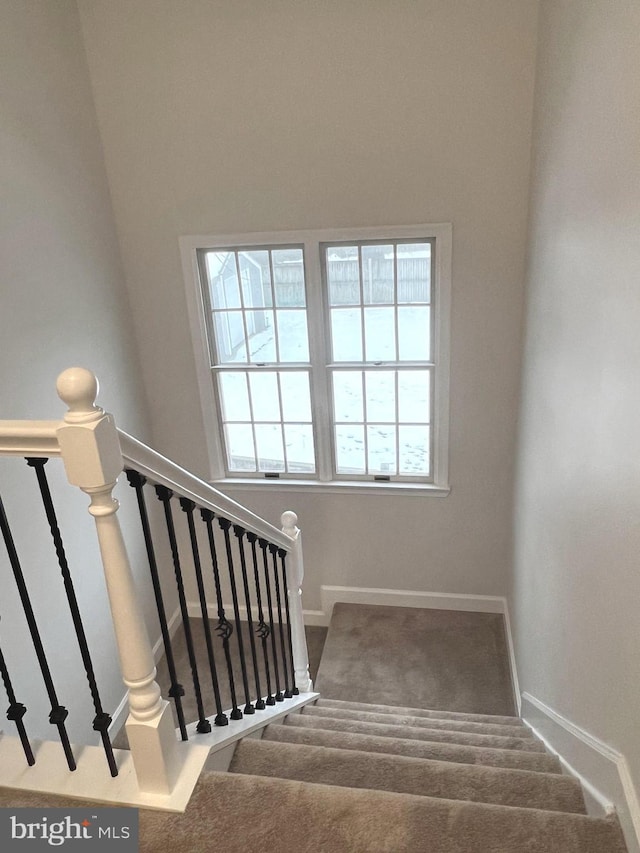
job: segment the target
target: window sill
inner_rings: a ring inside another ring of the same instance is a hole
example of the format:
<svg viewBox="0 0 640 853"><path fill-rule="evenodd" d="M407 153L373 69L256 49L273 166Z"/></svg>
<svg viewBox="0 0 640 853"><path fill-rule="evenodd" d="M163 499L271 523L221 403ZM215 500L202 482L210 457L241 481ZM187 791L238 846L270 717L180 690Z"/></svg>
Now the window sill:
<svg viewBox="0 0 640 853"><path fill-rule="evenodd" d="M395 496L447 497L451 491L450 486L440 486L426 483L358 481L344 482L335 481L327 482L298 479L294 480L254 478L222 478L210 481L215 488L239 492L259 489L282 489L288 492L298 492L330 494L330 495L343 494L353 495L372 494Z"/></svg>

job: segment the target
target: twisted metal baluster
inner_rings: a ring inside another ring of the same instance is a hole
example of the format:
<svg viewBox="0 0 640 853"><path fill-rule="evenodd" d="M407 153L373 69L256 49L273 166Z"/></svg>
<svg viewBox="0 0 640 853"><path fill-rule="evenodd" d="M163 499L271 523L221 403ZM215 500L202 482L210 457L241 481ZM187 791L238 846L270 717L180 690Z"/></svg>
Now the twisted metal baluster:
<svg viewBox="0 0 640 853"><path fill-rule="evenodd" d="M76 595L50 490L44 467L49 460L45 458L27 458L27 464L35 470L46 515L54 545L77 638L96 715L93 721L93 729L100 733L111 776L116 778L118 771L108 730L112 720L111 716L103 710L89 648Z"/></svg>
<svg viewBox="0 0 640 853"><path fill-rule="evenodd" d="M49 716L49 722L57 727L69 769L73 771L77 768L64 722L68 715L68 710L59 703L39 631L37 625L30 598L2 500L0 496L0 530L3 536L14 576L40 668L51 705L51 710Z"/></svg>
<svg viewBox="0 0 640 853"><path fill-rule="evenodd" d="M29 766L35 765L35 759L26 731L23 721L23 718L27 710L25 705L18 702L13 687L3 653L0 647L0 672L10 704L7 710L7 719L14 722L20 738L27 762Z"/></svg>
<svg viewBox="0 0 640 853"><path fill-rule="evenodd" d="M236 634L238 641L238 645L246 704L244 708L244 713L250 715L255 713L255 709L250 700L250 695L242 635L235 577L229 530L231 526L231 521L223 518L218 518L218 522L224 533L225 543L231 588L234 613L236 624Z"/></svg>
<svg viewBox="0 0 640 853"><path fill-rule="evenodd" d="M238 708L235 686L235 682L229 644L229 640L233 633L233 626L226 618L222 597L218 562L212 522L215 516L213 511L201 507L200 512L202 519L206 524L214 578L218 611L218 623L215 629L222 641L228 675L232 704L232 710L229 717L233 720L243 719L243 712Z"/></svg>
<svg viewBox="0 0 640 853"><path fill-rule="evenodd" d="M258 543L262 551L263 559L263 565L268 606L270 631L276 691L275 699L278 703L284 700L284 696L280 689L280 680L276 646L271 589L268 564L267 551L268 544L267 540L260 538Z"/></svg>
<svg viewBox="0 0 640 853"><path fill-rule="evenodd" d="M284 698L291 698L293 694L289 686L289 678L285 647L284 626L282 612L280 587L276 557L278 550L278 546L272 543L269 546L269 550L272 556L273 568L275 582L276 596L278 615L280 640L282 657L282 664L284 672L285 689L284 694Z"/></svg>
<svg viewBox="0 0 640 853"><path fill-rule="evenodd" d="M224 726L228 724L228 718L223 712L216 665L214 655L213 644L209 622L208 611L200 558L193 515L196 506L195 502L183 497L180 501L180 506L187 515L187 519L200 602L208 658L216 707L216 716L213 723L218 726Z"/></svg>
<svg viewBox="0 0 640 853"><path fill-rule="evenodd" d="M295 668L293 650L292 629L291 624L289 600L289 588L285 563L287 552L283 549L278 549L278 555L281 560L282 577L287 625L287 634L290 662L291 682L292 684L291 691L293 695L299 695L299 690L295 685Z"/></svg>
<svg viewBox="0 0 640 853"><path fill-rule="evenodd" d="M275 699L272 693L270 670L268 656L268 650L267 639L270 633L270 627L265 623L260 584L256 547L256 543L258 538L257 534L248 531L247 538L251 546L255 585L257 595L258 613L258 626L256 629L256 633L261 640L267 686L267 694L266 705L270 706L275 705Z"/></svg>
<svg viewBox="0 0 640 853"><path fill-rule="evenodd" d="M167 487L156 485L155 490L158 498L162 503L164 508L166 525L169 539L177 586L180 606L183 622L183 626L192 676L199 720L196 729L198 733L207 733L211 731L211 724L206 718L204 710L197 666L197 660L195 652L184 588L183 578L170 501L174 493Z"/></svg>
<svg viewBox="0 0 640 853"><path fill-rule="evenodd" d="M184 687L178 681L172 644L159 576L143 487L147 481L146 477L132 469L127 469L126 474L129 484L135 489L154 593L170 680L169 697L173 699L182 741L188 740L182 700L185 693Z"/></svg>
<svg viewBox="0 0 640 853"><path fill-rule="evenodd" d="M238 545L240 556L246 609L247 613L247 621L254 674L257 698L255 704L256 710L265 710L265 703L262 696L258 667L255 643L251 605L244 545L245 529L238 525L234 525L234 532L238 540Z"/></svg>

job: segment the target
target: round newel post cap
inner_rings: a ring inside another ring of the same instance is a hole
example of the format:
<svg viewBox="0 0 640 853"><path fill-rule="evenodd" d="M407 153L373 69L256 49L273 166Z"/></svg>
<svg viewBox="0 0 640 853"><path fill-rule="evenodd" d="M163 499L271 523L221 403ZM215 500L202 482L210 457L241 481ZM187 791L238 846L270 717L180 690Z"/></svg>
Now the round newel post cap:
<svg viewBox="0 0 640 853"><path fill-rule="evenodd" d="M298 518L295 512L291 511L284 511L281 517L281 521L283 532L288 533L290 536L294 536L296 531Z"/></svg>
<svg viewBox="0 0 640 853"><path fill-rule="evenodd" d="M62 372L58 377L56 384L57 393L60 398L67 406L69 410L64 419L68 421L86 420L88 416L94 416L102 413L102 409L95 405L99 387L98 381L95 375L87 369L79 367L73 367Z"/></svg>

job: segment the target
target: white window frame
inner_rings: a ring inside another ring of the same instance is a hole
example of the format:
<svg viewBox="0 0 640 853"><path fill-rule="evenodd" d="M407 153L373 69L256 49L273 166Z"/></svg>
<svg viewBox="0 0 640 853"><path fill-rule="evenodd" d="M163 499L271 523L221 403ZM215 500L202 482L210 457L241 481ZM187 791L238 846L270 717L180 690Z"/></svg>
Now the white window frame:
<svg viewBox="0 0 640 853"><path fill-rule="evenodd" d="M179 240L194 353L210 466L210 482L237 489L282 488L289 490L320 490L338 493L416 494L446 496L450 490L448 475L449 438L449 387L452 227L449 223L423 225L212 235L182 236ZM322 273L321 243L412 239L432 239L435 243L434 280L432 284L434 389L432 428L433 458L433 477L432 482L392 480L388 482L357 479L333 479L332 438L333 431L326 341L328 320ZM318 470L315 479L287 478L282 475L275 480L262 475L235 477L226 475L225 457L210 363L210 347L200 275L198 251L231 248L290 245L302 245L304 253L308 327L309 331L311 390L316 418L314 425Z"/></svg>

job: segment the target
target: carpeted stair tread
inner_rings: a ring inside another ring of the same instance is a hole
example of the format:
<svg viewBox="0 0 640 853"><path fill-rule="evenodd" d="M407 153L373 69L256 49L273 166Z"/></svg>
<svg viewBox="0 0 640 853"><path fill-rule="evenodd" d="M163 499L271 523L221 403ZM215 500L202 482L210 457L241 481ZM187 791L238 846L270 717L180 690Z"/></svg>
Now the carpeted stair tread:
<svg viewBox="0 0 640 853"><path fill-rule="evenodd" d="M521 728L525 725L520 718L512 716L468 713L455 711L433 710L400 706L354 702L337 699L326 698L321 696L315 703L316 707L339 708L348 710L421 717L432 719L447 719L471 722L498 724Z"/></svg>
<svg viewBox="0 0 640 853"><path fill-rule="evenodd" d="M221 848L227 853L242 853L255 849L279 849L284 843L300 853L404 853L428 850L432 853L615 853L626 853L617 821L541 810L456 801L255 776L209 772L202 775L185 814L140 812L142 842L139 853L164 853L169 842L174 849L192 853L208 853Z"/></svg>
<svg viewBox="0 0 640 853"><path fill-rule="evenodd" d="M270 725L264 730L263 739L288 743L297 743L359 750L468 764L482 764L488 766L503 767L548 773L561 773L559 760L554 756L543 753L503 749L496 749L407 739L400 737L385 737L324 729L289 726L275 723Z"/></svg>
<svg viewBox="0 0 640 853"><path fill-rule="evenodd" d="M544 752L544 746L534 738L519 738L417 727L392 725L349 719L341 719L302 713L287 716L287 724L345 731L391 737L399 737L420 740L462 744L503 749L514 749L535 752Z"/></svg>
<svg viewBox="0 0 640 853"><path fill-rule="evenodd" d="M459 720L455 719L444 719L426 718L410 715L399 715L388 713L379 713L331 707L325 707L312 704L304 708L303 713L316 716L324 716L339 719L348 719L408 727L424 727L430 729L443 729L449 731L454 731L528 739L532 739L533 735L529 729L523 726L519 727Z"/></svg>
<svg viewBox="0 0 640 853"><path fill-rule="evenodd" d="M246 739L237 746L229 772L291 779L322 784L389 791L407 794L585 814L585 809L581 787L577 780L567 776L491 767L451 763L404 756L390 755L328 747L274 742L266 740Z"/></svg>
<svg viewBox="0 0 640 853"><path fill-rule="evenodd" d="M207 772L202 774L184 814L140 809L140 853L166 853L167 846L185 853L210 853L219 849L229 853L245 853L249 850L280 849L284 842L299 853L415 853L426 850L433 853L627 853L618 821L525 808L489 805L360 789L353 789L237 774ZM0 788L0 807L28 807L89 808L88 801Z"/></svg>

